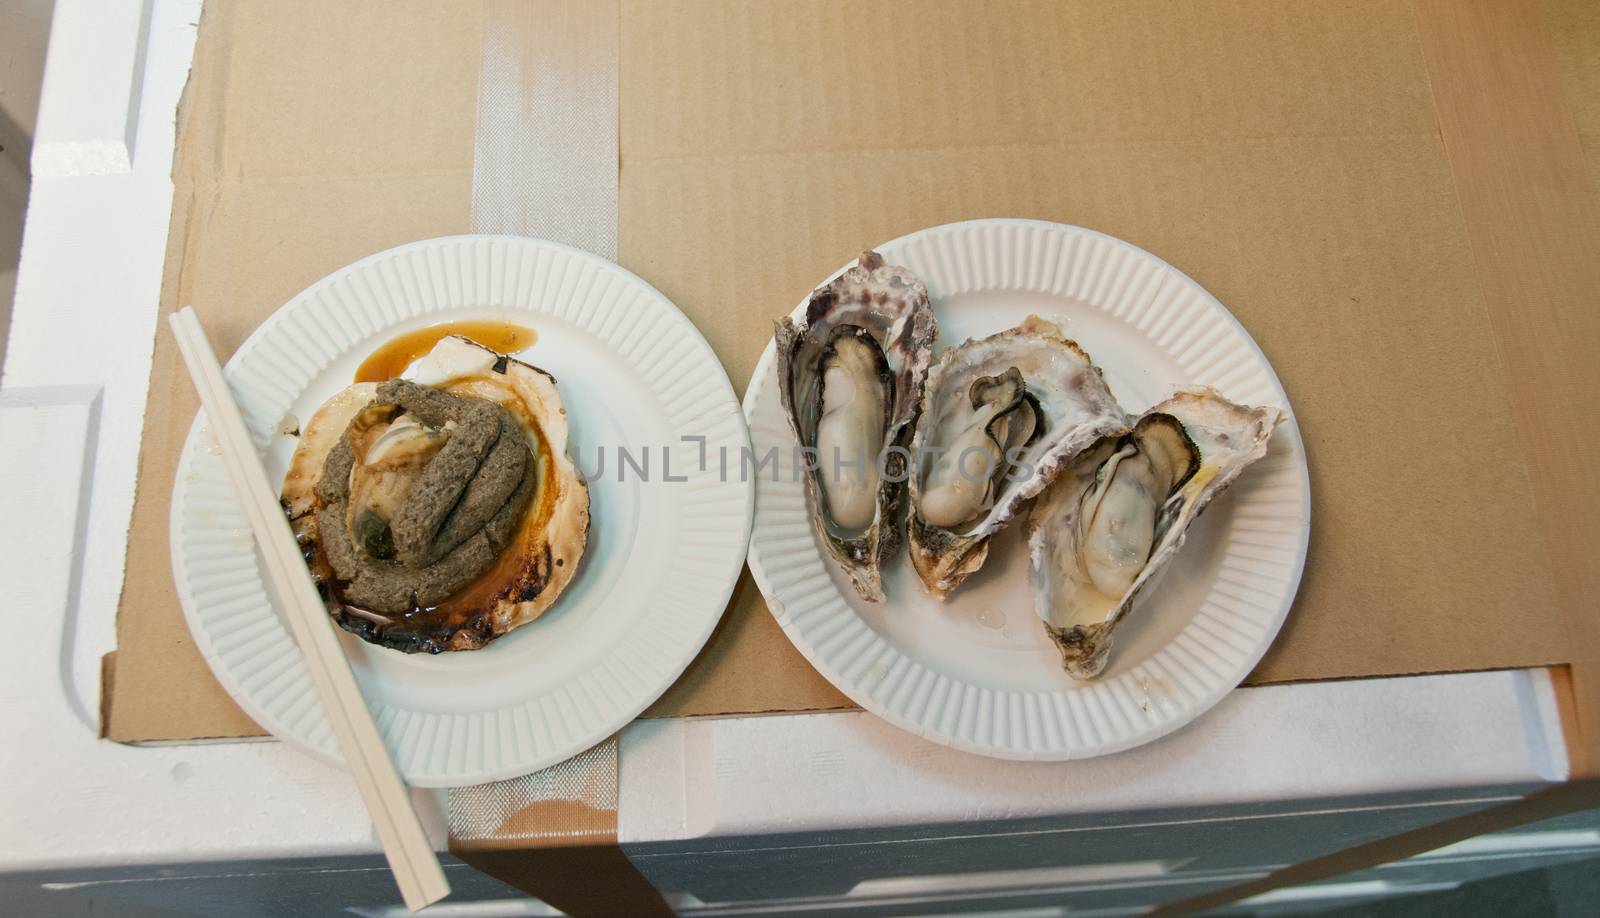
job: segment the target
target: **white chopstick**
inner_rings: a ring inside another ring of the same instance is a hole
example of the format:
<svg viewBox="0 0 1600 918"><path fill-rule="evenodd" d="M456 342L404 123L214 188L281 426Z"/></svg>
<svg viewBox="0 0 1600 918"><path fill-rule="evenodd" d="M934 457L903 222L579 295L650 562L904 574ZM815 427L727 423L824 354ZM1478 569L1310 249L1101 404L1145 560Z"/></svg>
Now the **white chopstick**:
<svg viewBox="0 0 1600 918"><path fill-rule="evenodd" d="M274 490L268 479L213 350L193 307L185 307L170 316L170 323L233 484L244 507L291 630L302 652L343 757L353 775L407 907L414 912L448 895L451 888L415 811L406 786L395 768L363 698Z"/></svg>

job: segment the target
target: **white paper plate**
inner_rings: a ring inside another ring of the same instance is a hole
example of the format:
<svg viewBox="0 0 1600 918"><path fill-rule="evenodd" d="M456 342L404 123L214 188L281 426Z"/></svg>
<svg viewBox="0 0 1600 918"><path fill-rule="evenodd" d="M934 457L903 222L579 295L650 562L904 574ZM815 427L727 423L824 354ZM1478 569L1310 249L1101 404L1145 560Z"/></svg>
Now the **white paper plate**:
<svg viewBox="0 0 1600 918"><path fill-rule="evenodd" d="M417 242L368 257L318 282L271 315L228 362L226 373L274 482L282 479L294 442L272 433L287 412L301 421L350 380L360 360L399 331L459 319L495 319L533 327L539 340L518 356L555 374L569 415L574 453L590 482L592 534L577 576L545 616L474 652L408 655L339 635L402 774L415 786L451 786L517 776L569 757L619 730L671 685L703 645L723 611L744 560L753 497L750 485L700 462L699 436L713 458L724 447L736 455L748 443L744 420L724 370L694 325L650 285L610 262L562 245L515 237L461 236ZM191 430L179 466L170 521L177 592L198 645L224 687L262 727L321 758L337 761L337 749L300 656L266 592L247 524L199 418ZM648 447L647 482L629 466L619 479L619 446L638 461ZM663 468L663 448L671 446L671 469Z"/></svg>
<svg viewBox="0 0 1600 918"><path fill-rule="evenodd" d="M1194 719L1242 681L1263 655L1288 614L1303 568L1310 526L1309 480L1301 440L1292 416L1277 429L1266 455L1197 520L1183 549L1120 633L1104 676L1088 684L1070 681L1031 606L1026 546L1016 525L994 540L987 564L942 604L925 596L903 551L885 572L886 603L861 601L813 534L791 458L793 439L780 406L773 346L768 343L743 401L756 457L778 448L780 473L760 476L750 552L751 571L781 626L812 664L855 702L904 729L963 750L1010 759L1059 760L1111 753L1148 742ZM1056 321L1093 356L1125 410L1140 412L1180 385L1210 385L1237 402L1290 408L1286 395L1260 350L1228 311L1196 283L1159 259L1129 244L1082 228L1025 220L984 220L934 227L877 248L889 263L905 266L926 280L940 329L939 348L1011 327L1031 312Z"/></svg>

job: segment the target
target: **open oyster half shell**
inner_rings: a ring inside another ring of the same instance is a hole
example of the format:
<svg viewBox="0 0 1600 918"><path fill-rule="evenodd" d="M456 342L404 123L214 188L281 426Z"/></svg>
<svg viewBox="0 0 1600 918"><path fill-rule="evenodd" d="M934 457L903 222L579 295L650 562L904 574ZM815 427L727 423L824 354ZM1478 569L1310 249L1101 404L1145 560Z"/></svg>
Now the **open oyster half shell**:
<svg viewBox="0 0 1600 918"><path fill-rule="evenodd" d="M1036 611L1062 655L1064 669L1075 679L1091 679L1104 670L1115 633L1144 589L1182 546L1189 525L1244 469L1265 454L1269 437L1282 415L1276 408L1251 408L1232 403L1212 389L1183 390L1144 413L1127 436L1106 438L1080 457L1037 501L1026 519Z"/></svg>
<svg viewBox="0 0 1600 918"><path fill-rule="evenodd" d="M1017 516L1025 502L1040 493L1073 458L1102 439L1127 432L1126 418L1090 357L1055 324L1031 315L1016 327L945 350L929 372L911 448L915 466L909 477L910 508L907 524L911 561L926 591L941 600L985 562L990 538Z"/></svg>
<svg viewBox="0 0 1600 918"><path fill-rule="evenodd" d="M812 458L804 477L808 514L826 548L849 576L856 591L870 602L884 599L880 567L899 547L898 512L904 492L904 449L918 405L937 329L924 283L904 268L887 265L879 254L869 251L841 276L811 294L803 321L779 320L775 334L781 400L797 443Z"/></svg>

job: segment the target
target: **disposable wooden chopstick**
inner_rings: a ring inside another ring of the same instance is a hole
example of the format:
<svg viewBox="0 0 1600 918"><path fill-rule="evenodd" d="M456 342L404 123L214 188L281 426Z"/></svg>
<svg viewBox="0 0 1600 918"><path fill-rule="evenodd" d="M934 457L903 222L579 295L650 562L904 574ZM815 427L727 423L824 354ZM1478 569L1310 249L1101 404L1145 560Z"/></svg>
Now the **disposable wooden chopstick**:
<svg viewBox="0 0 1600 918"><path fill-rule="evenodd" d="M246 511L256 541L266 561L267 575L284 605L285 616L305 659L343 758L352 772L407 907L415 911L450 894L449 884L359 690L322 601L310 577L292 530L263 468L213 350L192 306L172 314L170 322L231 480Z"/></svg>

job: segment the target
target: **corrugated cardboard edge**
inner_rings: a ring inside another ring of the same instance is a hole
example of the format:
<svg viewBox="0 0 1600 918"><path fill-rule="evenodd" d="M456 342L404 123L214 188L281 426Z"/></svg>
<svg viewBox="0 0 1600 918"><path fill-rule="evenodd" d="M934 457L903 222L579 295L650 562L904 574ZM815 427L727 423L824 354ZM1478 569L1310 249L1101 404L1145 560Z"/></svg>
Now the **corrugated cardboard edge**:
<svg viewBox="0 0 1600 918"><path fill-rule="evenodd" d="M110 706L114 691L116 653L114 649L101 657L100 674L101 690L97 713L98 719L97 735L99 739L108 739L108 725L110 721Z"/></svg>
<svg viewBox="0 0 1600 918"><path fill-rule="evenodd" d="M1254 882L1163 906L1155 914L1183 914L1210 909L1269 891L1309 883L1415 856L1459 841L1600 805L1600 617L1594 608L1600 593L1600 567L1593 563L1600 499L1590 486L1600 435L1571 422L1575 409L1600 389L1600 307L1600 198L1587 171L1582 145L1556 65L1555 46L1538 0L1418 0L1415 8L1421 43L1460 207L1503 372L1523 441L1523 458L1534 486L1536 513L1553 569L1573 662L1553 670L1573 780L1515 801L1287 867Z"/></svg>

